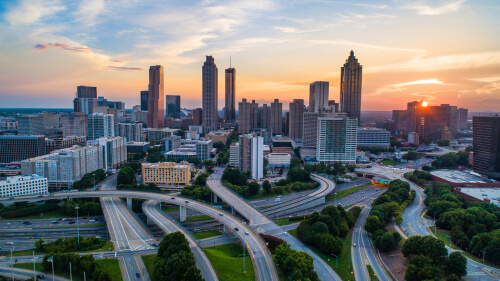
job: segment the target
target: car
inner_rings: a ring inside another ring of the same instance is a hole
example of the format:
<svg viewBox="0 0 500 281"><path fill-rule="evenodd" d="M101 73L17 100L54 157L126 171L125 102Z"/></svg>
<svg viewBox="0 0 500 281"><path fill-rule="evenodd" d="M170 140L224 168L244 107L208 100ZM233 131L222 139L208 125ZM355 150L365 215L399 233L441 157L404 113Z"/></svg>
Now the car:
<svg viewBox="0 0 500 281"><path fill-rule="evenodd" d="M288 233L286 232L281 233L286 236L288 236Z"/></svg>
<svg viewBox="0 0 500 281"><path fill-rule="evenodd" d="M249 235L249 233L247 232L245 232L245 235Z"/></svg>
<svg viewBox="0 0 500 281"><path fill-rule="evenodd" d="M6 245L13 245L15 243L11 242L7 242Z"/></svg>
<svg viewBox="0 0 500 281"><path fill-rule="evenodd" d="M52 219L51 223L55 224L59 222L55 220L53 220Z"/></svg>
<svg viewBox="0 0 500 281"><path fill-rule="evenodd" d="M172 200L175 200L175 197L171 197Z"/></svg>
<svg viewBox="0 0 500 281"><path fill-rule="evenodd" d="M235 231L239 231L239 228L235 227L234 229Z"/></svg>
<svg viewBox="0 0 500 281"><path fill-rule="evenodd" d="M279 202L281 199L280 198L276 198L275 201L275 202Z"/></svg>
<svg viewBox="0 0 500 281"><path fill-rule="evenodd" d="M43 195L38 195L40 196L36 196L39 198L43 197Z"/></svg>
<svg viewBox="0 0 500 281"><path fill-rule="evenodd" d="M95 238L100 239L101 239L101 236L95 236Z"/></svg>
<svg viewBox="0 0 500 281"><path fill-rule="evenodd" d="M222 213L218 213L219 216L223 216L223 214Z"/></svg>
<svg viewBox="0 0 500 281"><path fill-rule="evenodd" d="M246 222L243 221L242 224L246 225Z"/></svg>
<svg viewBox="0 0 500 281"><path fill-rule="evenodd" d="M189 201L185 201L186 204L190 202Z"/></svg>
<svg viewBox="0 0 500 281"><path fill-rule="evenodd" d="M73 221L69 221L69 224L75 224L77 222Z"/></svg>
<svg viewBox="0 0 500 281"><path fill-rule="evenodd" d="M45 279L45 276L43 275L37 275L36 278L41 279Z"/></svg>
<svg viewBox="0 0 500 281"><path fill-rule="evenodd" d="M66 221L67 219L66 218L62 218L62 221Z"/></svg>
<svg viewBox="0 0 500 281"><path fill-rule="evenodd" d="M96 217L96 218L93 219L96 221L98 221L100 219Z"/></svg>
<svg viewBox="0 0 500 281"><path fill-rule="evenodd" d="M56 219L59 221L60 221L64 220L61 218Z"/></svg>
<svg viewBox="0 0 500 281"><path fill-rule="evenodd" d="M95 220L93 219L91 219L90 222L95 222Z"/></svg>
<svg viewBox="0 0 500 281"><path fill-rule="evenodd" d="M136 274L136 278L141 278L141 275L138 271Z"/></svg>
<svg viewBox="0 0 500 281"><path fill-rule="evenodd" d="M23 224L26 225L31 225L32 223L28 221L24 221Z"/></svg>
<svg viewBox="0 0 500 281"><path fill-rule="evenodd" d="M152 246L157 247L158 247L158 244L157 243L153 243Z"/></svg>
<svg viewBox="0 0 500 281"><path fill-rule="evenodd" d="M355 243L354 242L353 247L356 247L358 245Z"/></svg>

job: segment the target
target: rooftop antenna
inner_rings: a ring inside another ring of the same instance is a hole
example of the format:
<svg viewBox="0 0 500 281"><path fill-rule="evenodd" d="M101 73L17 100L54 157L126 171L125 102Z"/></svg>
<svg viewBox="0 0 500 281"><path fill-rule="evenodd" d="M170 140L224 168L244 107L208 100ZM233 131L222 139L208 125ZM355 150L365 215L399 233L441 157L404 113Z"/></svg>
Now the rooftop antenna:
<svg viewBox="0 0 500 281"><path fill-rule="evenodd" d="M231 67L231 55L230 57L230 69Z"/></svg>

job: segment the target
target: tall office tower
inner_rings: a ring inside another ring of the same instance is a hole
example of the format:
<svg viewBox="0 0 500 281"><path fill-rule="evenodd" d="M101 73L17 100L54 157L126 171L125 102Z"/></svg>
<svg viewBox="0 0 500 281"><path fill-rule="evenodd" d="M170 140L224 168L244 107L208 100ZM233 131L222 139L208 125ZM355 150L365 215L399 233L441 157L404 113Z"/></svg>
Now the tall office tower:
<svg viewBox="0 0 500 281"><path fill-rule="evenodd" d="M45 134L45 130L43 124L43 118L41 115L37 114L27 114L25 115L19 115L17 116L18 126L18 134L21 135L43 135Z"/></svg>
<svg viewBox="0 0 500 281"><path fill-rule="evenodd" d="M96 98L76 98L73 100L74 106L74 112L81 112L85 114L91 114L94 112L94 108L98 107Z"/></svg>
<svg viewBox="0 0 500 281"><path fill-rule="evenodd" d="M139 142L143 141L143 124L139 122L124 122L118 124L118 136L126 138L127 143L128 142Z"/></svg>
<svg viewBox="0 0 500 281"><path fill-rule="evenodd" d="M259 120L258 107L258 103L255 102L255 100L252 100L252 102L250 106L250 130L254 129L252 128L257 128L259 125Z"/></svg>
<svg viewBox="0 0 500 281"><path fill-rule="evenodd" d="M83 113L79 112L67 114L62 114L61 117L62 128L63 138L70 136L87 136L88 122L87 116Z"/></svg>
<svg viewBox="0 0 500 281"><path fill-rule="evenodd" d="M270 120L269 125L272 130L272 134L277 135L281 135L283 130L282 129L282 103L279 102L279 99L275 99L273 103L271 103L270 116Z"/></svg>
<svg viewBox="0 0 500 281"><path fill-rule="evenodd" d="M355 164L356 160L357 132L357 127L358 121L354 118L350 118L342 114L332 114L331 116L318 117L318 124L316 156L316 160L320 162L333 163L338 162L351 164Z"/></svg>
<svg viewBox="0 0 500 281"><path fill-rule="evenodd" d="M311 149L316 148L317 144L317 129L318 119L320 115L320 111L314 112L306 111L303 115L303 138L302 136L303 143L302 147L305 148Z"/></svg>
<svg viewBox="0 0 500 281"><path fill-rule="evenodd" d="M229 68L225 70L225 117L226 121L234 121L235 119L235 76L236 72L235 68Z"/></svg>
<svg viewBox="0 0 500 281"><path fill-rule="evenodd" d="M181 105L180 96L176 95L166 95L166 118L171 117L176 119L180 119L180 107Z"/></svg>
<svg viewBox="0 0 500 281"><path fill-rule="evenodd" d="M395 129L397 132L401 132L406 131L406 127L407 123L406 119L407 111L405 110L393 110L392 113L392 120L395 124Z"/></svg>
<svg viewBox="0 0 500 281"><path fill-rule="evenodd" d="M217 122L218 124L218 70L216 65L212 56L206 56L206 60L202 68L202 105L203 109L202 116L202 123L204 134L218 129Z"/></svg>
<svg viewBox="0 0 500 281"><path fill-rule="evenodd" d="M290 121L290 111L286 112L284 117L283 120L283 130L284 134L288 136L289 135Z"/></svg>
<svg viewBox="0 0 500 281"><path fill-rule="evenodd" d="M8 164L14 161L19 161L33 157L45 154L46 144L44 136L19 136L0 136L0 164Z"/></svg>
<svg viewBox="0 0 500 281"><path fill-rule="evenodd" d="M149 70L148 102L148 113L147 124L148 128L164 128L164 112L165 114L164 105L164 71L163 66L159 65L151 66Z"/></svg>
<svg viewBox="0 0 500 281"><path fill-rule="evenodd" d="M241 99L243 100L239 102L238 113L239 111L238 118L238 132L242 134L247 134L251 131L252 127L252 121L251 117L252 117L251 113L252 109L252 104L246 101L248 100L244 99Z"/></svg>
<svg viewBox="0 0 500 281"><path fill-rule="evenodd" d="M317 112L319 109L328 105L329 91L329 82L319 81L317 81L310 84L309 107L309 111L312 112Z"/></svg>
<svg viewBox="0 0 500 281"><path fill-rule="evenodd" d="M292 103L289 104L289 137L293 140L302 138L303 118L303 114L305 111L304 100L302 99L294 99Z"/></svg>
<svg viewBox="0 0 500 281"><path fill-rule="evenodd" d="M422 107L422 102L414 101L410 102L409 101L407 105L406 116L406 128L405 133L407 134L411 132L416 132L418 133L417 127L418 121L417 123L417 118L420 107Z"/></svg>
<svg viewBox="0 0 500 281"><path fill-rule="evenodd" d="M340 110L339 111L340 107L340 104L335 102L335 100L329 100L328 102L328 106L332 107L334 110L334 112L339 112Z"/></svg>
<svg viewBox="0 0 500 281"><path fill-rule="evenodd" d="M251 171L251 179L261 179L263 176L263 138L255 135L249 134L244 134L239 137L239 169L245 172Z"/></svg>
<svg viewBox="0 0 500 281"><path fill-rule="evenodd" d="M141 91L140 94L140 110L143 111L148 111L148 93L150 93L146 90L147 91Z"/></svg>
<svg viewBox="0 0 500 281"><path fill-rule="evenodd" d="M362 77L362 67L359 63L352 50L351 49L350 55L341 69L340 101L341 112L345 112L347 116L353 118L357 118L358 124L360 123L361 101Z"/></svg>
<svg viewBox="0 0 500 281"><path fill-rule="evenodd" d="M464 108L461 108L457 109L457 129L465 129L467 128L468 110L469 109Z"/></svg>
<svg viewBox="0 0 500 281"><path fill-rule="evenodd" d="M270 116L271 110L270 110L271 108L266 105L268 104L263 104L260 116L260 128L271 128L270 124L271 114Z"/></svg>
<svg viewBox="0 0 500 281"><path fill-rule="evenodd" d="M109 138L115 137L114 124L114 114L109 114L95 113L88 116L88 131L87 140L93 140L104 137Z"/></svg>
<svg viewBox="0 0 500 281"><path fill-rule="evenodd" d="M97 89L96 87L88 86L77 86L77 98L97 98Z"/></svg>
<svg viewBox="0 0 500 281"><path fill-rule="evenodd" d="M203 108L197 108L193 110L193 125L198 126L202 125Z"/></svg>
<svg viewBox="0 0 500 281"><path fill-rule="evenodd" d="M493 117L473 116L473 170L475 172L498 178L500 177L500 117Z"/></svg>

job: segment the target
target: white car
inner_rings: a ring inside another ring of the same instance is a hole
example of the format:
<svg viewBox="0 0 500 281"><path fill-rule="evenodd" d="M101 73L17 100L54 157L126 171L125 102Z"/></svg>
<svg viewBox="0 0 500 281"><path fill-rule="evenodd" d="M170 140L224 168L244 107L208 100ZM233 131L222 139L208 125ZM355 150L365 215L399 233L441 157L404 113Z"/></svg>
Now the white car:
<svg viewBox="0 0 500 281"><path fill-rule="evenodd" d="M357 246L355 242L353 245L353 247L356 247Z"/></svg>
<svg viewBox="0 0 500 281"><path fill-rule="evenodd" d="M288 236L288 233L286 232L281 233L286 236Z"/></svg>
<svg viewBox="0 0 500 281"><path fill-rule="evenodd" d="M90 222L95 222L95 220L93 219L91 219Z"/></svg>

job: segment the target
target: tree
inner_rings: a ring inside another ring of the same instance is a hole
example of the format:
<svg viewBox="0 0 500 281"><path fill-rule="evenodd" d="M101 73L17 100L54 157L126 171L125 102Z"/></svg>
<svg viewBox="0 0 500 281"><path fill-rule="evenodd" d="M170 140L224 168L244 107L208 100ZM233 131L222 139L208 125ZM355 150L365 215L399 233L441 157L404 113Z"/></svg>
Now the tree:
<svg viewBox="0 0 500 281"><path fill-rule="evenodd" d="M324 254L329 255L333 254L338 256L341 252L343 246L342 241L339 237L335 237L329 234L325 233L319 233L315 235L316 245L319 250Z"/></svg>
<svg viewBox="0 0 500 281"><path fill-rule="evenodd" d="M256 182L250 182L248 185L250 195L254 195L258 194L258 193L260 189L260 185Z"/></svg>
<svg viewBox="0 0 500 281"><path fill-rule="evenodd" d="M437 145L440 146L449 146L449 142L450 142L449 140L441 139L437 141Z"/></svg>
<svg viewBox="0 0 500 281"><path fill-rule="evenodd" d="M221 149L225 147L224 143L223 143L219 141L219 142L214 143L213 146L215 148L220 151Z"/></svg>
<svg viewBox="0 0 500 281"><path fill-rule="evenodd" d="M452 252L446 259L444 264L445 266L445 271L447 275L449 275L453 274L460 277L467 275L467 259L459 252Z"/></svg>
<svg viewBox="0 0 500 281"><path fill-rule="evenodd" d="M247 176L243 173L238 170L240 169L226 168L223 173L222 180L227 181L234 185L243 186L247 185Z"/></svg>
<svg viewBox="0 0 500 281"><path fill-rule="evenodd" d="M377 216L368 216L365 223L364 228L366 231L372 234L376 233L375 232L383 227L383 224L382 224Z"/></svg>
<svg viewBox="0 0 500 281"><path fill-rule="evenodd" d="M398 245L401 239L401 237L397 231L392 230L390 231L378 233L375 235L374 244L380 251L385 252L390 251L396 248Z"/></svg>
<svg viewBox="0 0 500 281"><path fill-rule="evenodd" d="M213 173L213 169L215 166L215 162L214 164L213 160L208 159L203 162L207 170L207 172L212 173Z"/></svg>
<svg viewBox="0 0 500 281"><path fill-rule="evenodd" d="M312 225L312 230L317 233L324 233L328 234L329 233L328 226L323 222L317 222Z"/></svg>
<svg viewBox="0 0 500 281"><path fill-rule="evenodd" d="M438 267L433 264L434 261L430 258L424 255L418 255L413 257L412 257L406 271L405 278L406 281L410 281L433 280L440 280L440 273Z"/></svg>
<svg viewBox="0 0 500 281"><path fill-rule="evenodd" d="M267 192L265 193L270 194L272 186L271 185L269 181L267 180L266 179L263 183L262 188Z"/></svg>
<svg viewBox="0 0 500 281"><path fill-rule="evenodd" d="M405 257L417 255L423 255L427 256L432 259L435 264L441 265L447 256L447 251L444 245L443 241L440 240L431 236L423 236L425 237L417 236L413 236L404 241L401 251Z"/></svg>

